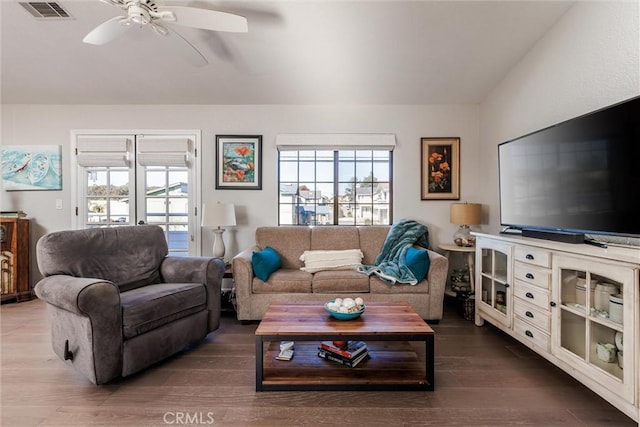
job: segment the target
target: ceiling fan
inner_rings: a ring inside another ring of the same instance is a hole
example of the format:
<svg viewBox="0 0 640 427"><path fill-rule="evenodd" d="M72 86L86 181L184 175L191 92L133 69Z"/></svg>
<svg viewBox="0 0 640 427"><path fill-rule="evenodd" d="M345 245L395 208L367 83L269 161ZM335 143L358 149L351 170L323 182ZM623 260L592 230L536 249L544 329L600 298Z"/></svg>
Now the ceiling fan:
<svg viewBox="0 0 640 427"><path fill-rule="evenodd" d="M173 29L164 24L173 24L214 31L239 32L248 32L248 25L245 17L229 13L200 8L181 6L158 6L154 0L101 0L102 2L119 7L125 11L125 15L115 17L101 24L95 28L84 37L83 42L95 45L103 45L122 35L134 26L150 26L158 35L162 36L180 53L188 60L196 65L204 65L208 63L205 57L190 43Z"/></svg>

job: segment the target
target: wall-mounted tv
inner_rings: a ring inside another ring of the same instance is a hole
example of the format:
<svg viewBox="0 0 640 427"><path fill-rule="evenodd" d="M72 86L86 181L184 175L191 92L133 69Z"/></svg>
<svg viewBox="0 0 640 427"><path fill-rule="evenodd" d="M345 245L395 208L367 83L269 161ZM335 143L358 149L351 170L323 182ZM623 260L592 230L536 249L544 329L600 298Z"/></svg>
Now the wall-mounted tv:
<svg viewBox="0 0 640 427"><path fill-rule="evenodd" d="M555 234L604 234L640 237L640 96L621 103L561 123L498 145L501 224L511 229L520 230L534 237Z"/></svg>

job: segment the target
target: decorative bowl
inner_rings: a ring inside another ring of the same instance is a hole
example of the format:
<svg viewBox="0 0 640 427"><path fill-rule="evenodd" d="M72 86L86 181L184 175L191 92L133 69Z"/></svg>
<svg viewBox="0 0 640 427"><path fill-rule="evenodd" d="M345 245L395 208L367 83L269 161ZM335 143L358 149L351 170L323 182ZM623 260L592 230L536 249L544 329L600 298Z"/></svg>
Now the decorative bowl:
<svg viewBox="0 0 640 427"><path fill-rule="evenodd" d="M325 311L333 317L339 320L351 320L359 317L364 312L366 308L366 304L363 304L361 309L357 311L354 311L346 313L341 312L332 310L333 309L328 308L328 304L332 303L336 300L331 300L324 304Z"/></svg>

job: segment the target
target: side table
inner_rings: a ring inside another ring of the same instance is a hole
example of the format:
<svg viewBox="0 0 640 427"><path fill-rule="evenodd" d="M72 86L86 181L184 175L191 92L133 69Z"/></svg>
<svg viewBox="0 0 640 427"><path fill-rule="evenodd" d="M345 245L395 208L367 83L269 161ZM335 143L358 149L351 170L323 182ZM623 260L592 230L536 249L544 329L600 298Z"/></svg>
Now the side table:
<svg viewBox="0 0 640 427"><path fill-rule="evenodd" d="M468 247L458 246L454 244L438 244L438 248L446 252L446 256L451 262L450 253L459 253L466 256L466 263L469 275L469 280L470 290L473 295L475 289L474 282L474 268L475 246ZM448 274L447 282L447 286L444 293L449 296L456 297L456 292L451 289L450 282L450 277Z"/></svg>

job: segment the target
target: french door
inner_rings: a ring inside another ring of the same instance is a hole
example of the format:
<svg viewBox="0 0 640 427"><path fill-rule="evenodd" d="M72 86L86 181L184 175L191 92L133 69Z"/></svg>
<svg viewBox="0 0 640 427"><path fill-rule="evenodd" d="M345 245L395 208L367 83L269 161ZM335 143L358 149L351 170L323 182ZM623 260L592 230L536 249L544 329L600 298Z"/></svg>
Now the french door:
<svg viewBox="0 0 640 427"><path fill-rule="evenodd" d="M200 132L177 131L117 133L77 131L72 134L74 152L72 157L75 163L72 168L76 173L75 184L75 228L110 227L139 224L154 224L163 228L168 242L170 254L175 256L200 255L199 226L197 219L197 207L199 203L198 181Z"/></svg>

